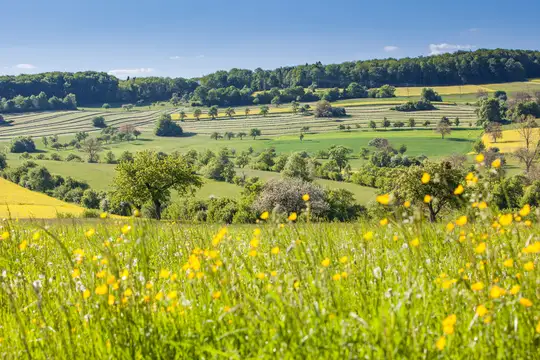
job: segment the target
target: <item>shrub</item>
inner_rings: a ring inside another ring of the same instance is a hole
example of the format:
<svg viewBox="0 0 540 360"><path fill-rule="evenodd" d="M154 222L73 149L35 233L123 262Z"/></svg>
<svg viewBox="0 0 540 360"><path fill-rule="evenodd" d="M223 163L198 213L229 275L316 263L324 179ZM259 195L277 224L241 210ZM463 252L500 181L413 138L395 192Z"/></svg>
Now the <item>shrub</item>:
<svg viewBox="0 0 540 360"><path fill-rule="evenodd" d="M100 216L100 212L96 210L85 209L81 215L82 218L99 218Z"/></svg>
<svg viewBox="0 0 540 360"><path fill-rule="evenodd" d="M36 152L36 147L34 142L31 137L20 137L16 138L11 141L10 152L13 153L25 153L23 152L31 153Z"/></svg>
<svg viewBox="0 0 540 360"><path fill-rule="evenodd" d="M101 128L106 128L107 126L106 121L105 123L105 118L102 116L97 116L92 119L92 123L94 127Z"/></svg>
<svg viewBox="0 0 540 360"><path fill-rule="evenodd" d="M421 100L429 102L432 101L442 101L442 99L441 97L434 89L430 88L423 88L422 91L421 96Z"/></svg>
<svg viewBox="0 0 540 360"><path fill-rule="evenodd" d="M155 135L159 136L168 137L178 137L183 135L183 131L181 127L170 118L172 117L168 114L162 114L159 118L155 128Z"/></svg>
<svg viewBox="0 0 540 360"><path fill-rule="evenodd" d="M0 171L6 168L7 168L7 158L5 154L0 152Z"/></svg>
<svg viewBox="0 0 540 360"><path fill-rule="evenodd" d="M402 105L398 105L390 109L397 111L406 112L419 111L432 110L436 110L437 108L430 103L432 102L425 100L421 100L417 102L410 101Z"/></svg>
<svg viewBox="0 0 540 360"><path fill-rule="evenodd" d="M66 156L65 160L69 162L81 162L83 161L81 157L75 154L71 153Z"/></svg>
<svg viewBox="0 0 540 360"><path fill-rule="evenodd" d="M98 193L94 190L90 189L86 189L83 193L81 200L81 205L86 208L91 209L99 209L100 203L100 198Z"/></svg>
<svg viewBox="0 0 540 360"><path fill-rule="evenodd" d="M50 155L50 159L54 161L62 161L62 157L57 153L53 153Z"/></svg>

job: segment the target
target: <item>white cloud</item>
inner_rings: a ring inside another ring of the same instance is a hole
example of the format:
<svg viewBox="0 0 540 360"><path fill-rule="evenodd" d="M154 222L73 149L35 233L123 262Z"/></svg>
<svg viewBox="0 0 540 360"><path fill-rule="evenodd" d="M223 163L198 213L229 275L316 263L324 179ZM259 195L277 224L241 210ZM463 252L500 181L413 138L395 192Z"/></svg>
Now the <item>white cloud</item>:
<svg viewBox="0 0 540 360"><path fill-rule="evenodd" d="M474 48L476 46L468 45L450 44L444 43L440 43L442 44L431 44L429 45L430 51L430 55L436 55L444 53L453 52L460 50L470 50Z"/></svg>
<svg viewBox="0 0 540 360"><path fill-rule="evenodd" d="M146 74L151 73L155 71L155 69L151 68L135 68L131 69L116 69L108 71L108 74L121 77L124 76L128 76Z"/></svg>
<svg viewBox="0 0 540 360"><path fill-rule="evenodd" d="M203 55L197 55L195 56L170 56L169 59L172 60L189 59L194 59L192 58L198 59L206 57Z"/></svg>
<svg viewBox="0 0 540 360"><path fill-rule="evenodd" d="M18 64L14 66L14 68L19 69L23 69L27 70L30 69L34 69L37 67L31 64Z"/></svg>
<svg viewBox="0 0 540 360"><path fill-rule="evenodd" d="M398 50L399 48L396 46L385 46L384 49L385 52L393 52Z"/></svg>

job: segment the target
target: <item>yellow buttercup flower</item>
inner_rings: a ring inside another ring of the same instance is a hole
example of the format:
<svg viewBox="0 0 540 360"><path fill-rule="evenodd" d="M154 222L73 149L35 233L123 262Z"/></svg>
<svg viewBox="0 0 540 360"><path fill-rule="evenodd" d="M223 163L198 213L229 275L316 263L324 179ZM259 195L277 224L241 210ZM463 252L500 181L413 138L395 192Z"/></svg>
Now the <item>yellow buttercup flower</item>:
<svg viewBox="0 0 540 360"><path fill-rule="evenodd" d="M363 236L364 239L370 241L368 240L372 240L374 235L373 232L374 231L370 231L366 232Z"/></svg>
<svg viewBox="0 0 540 360"><path fill-rule="evenodd" d="M403 205L405 208L409 208L411 206L411 202L407 200L408 201L405 201Z"/></svg>
<svg viewBox="0 0 540 360"><path fill-rule="evenodd" d="M159 273L159 278L164 279L165 279L169 278L170 274L170 271L166 269L161 269Z"/></svg>
<svg viewBox="0 0 540 360"><path fill-rule="evenodd" d="M525 204L522 209L519 211L519 215L523 217L524 217L530 214L531 208L529 204Z"/></svg>
<svg viewBox="0 0 540 360"><path fill-rule="evenodd" d="M521 288L520 285L514 285L510 290L509 292L513 295L514 295L518 294Z"/></svg>
<svg viewBox="0 0 540 360"><path fill-rule="evenodd" d="M257 273L255 276L256 278L260 280L264 280L266 277L265 273L259 272L261 273Z"/></svg>
<svg viewBox="0 0 540 360"><path fill-rule="evenodd" d="M295 212L293 212L289 215L288 220L291 221L296 221L297 219L297 213Z"/></svg>
<svg viewBox="0 0 540 360"><path fill-rule="evenodd" d="M513 267L514 262L513 259L508 259L503 262L503 266L508 267L506 268Z"/></svg>
<svg viewBox="0 0 540 360"><path fill-rule="evenodd" d="M212 299L216 300L220 298L221 296L221 291L216 291L212 293Z"/></svg>
<svg viewBox="0 0 540 360"><path fill-rule="evenodd" d="M389 222L387 218L382 219L380 221L380 225L382 226L386 226L388 223Z"/></svg>
<svg viewBox="0 0 540 360"><path fill-rule="evenodd" d="M304 194L302 197L303 201L307 202L308 201L310 200L310 195L308 194Z"/></svg>
<svg viewBox="0 0 540 360"><path fill-rule="evenodd" d="M348 262L348 257L346 256L342 256L339 260L340 263L344 264Z"/></svg>
<svg viewBox="0 0 540 360"><path fill-rule="evenodd" d="M488 313L488 309L483 305L478 305L476 309L476 315L480 316L478 317L482 317L484 316Z"/></svg>
<svg viewBox="0 0 540 360"><path fill-rule="evenodd" d="M111 294L109 294L108 299L108 305L112 305L110 306L114 305L115 301L115 296Z"/></svg>
<svg viewBox="0 0 540 360"><path fill-rule="evenodd" d="M453 230L455 227L454 223L450 222L446 225L446 230L449 232Z"/></svg>
<svg viewBox="0 0 540 360"><path fill-rule="evenodd" d="M429 195L425 195L423 200L425 204L426 203L430 203L432 201L432 197Z"/></svg>
<svg viewBox="0 0 540 360"><path fill-rule="evenodd" d="M260 215L260 217L263 221L264 220L268 219L269 215L269 213L270 212L266 211L264 212Z"/></svg>
<svg viewBox="0 0 540 360"><path fill-rule="evenodd" d="M494 168L499 168L501 165L501 160L502 159L498 158L494 160L491 165Z"/></svg>
<svg viewBox="0 0 540 360"><path fill-rule="evenodd" d="M257 248L259 246L259 242L258 238L253 238L250 242L250 246L253 248Z"/></svg>
<svg viewBox="0 0 540 360"><path fill-rule="evenodd" d="M471 287L473 291L479 291L483 289L484 288L484 284L481 282L477 282L473 284L472 283Z"/></svg>
<svg viewBox="0 0 540 360"><path fill-rule="evenodd" d="M484 155L481 152L480 154L476 155L475 159L477 163L482 163L485 159Z"/></svg>
<svg viewBox="0 0 540 360"><path fill-rule="evenodd" d="M457 195L461 195L464 191L464 187L460 184L459 184L454 191L454 194Z"/></svg>
<svg viewBox="0 0 540 360"><path fill-rule="evenodd" d="M341 278L341 274L339 273L335 274L332 276L332 278L334 281L339 281Z"/></svg>
<svg viewBox="0 0 540 360"><path fill-rule="evenodd" d="M381 204L384 205L388 205L390 202L390 195L388 194L384 194L376 197L376 201Z"/></svg>
<svg viewBox="0 0 540 360"><path fill-rule="evenodd" d="M533 302L530 300L526 298L520 298L519 302L522 306L527 307L531 307L533 306Z"/></svg>
<svg viewBox="0 0 540 360"><path fill-rule="evenodd" d="M459 226L463 226L467 224L468 220L467 216L463 215L464 216L461 216L457 219L455 223Z"/></svg>
<svg viewBox="0 0 540 360"><path fill-rule="evenodd" d="M91 295L90 290L86 289L83 292L83 299L88 299Z"/></svg>
<svg viewBox="0 0 540 360"><path fill-rule="evenodd" d="M95 292L98 295L102 295L107 294L108 290L108 286L105 284L104 284L96 287Z"/></svg>
<svg viewBox="0 0 540 360"><path fill-rule="evenodd" d="M532 261L528 261L530 262L525 263L523 267L525 271L533 271L534 269L534 263Z"/></svg>
<svg viewBox="0 0 540 360"><path fill-rule="evenodd" d="M446 338L443 336L441 336L436 342L435 346L439 351L443 351L446 345Z"/></svg>
<svg viewBox="0 0 540 360"><path fill-rule="evenodd" d="M5 232L4 231L0 237L1 240L8 240L10 237L10 233L6 231Z"/></svg>
<svg viewBox="0 0 540 360"><path fill-rule="evenodd" d="M480 202L478 205L478 209L482 210L487 208L488 206L486 202L484 201Z"/></svg>
<svg viewBox="0 0 540 360"><path fill-rule="evenodd" d="M513 216L510 212L509 214L505 214L500 216L499 219L499 223L503 226L508 226L512 223L513 219Z"/></svg>
<svg viewBox="0 0 540 360"><path fill-rule="evenodd" d="M485 242L481 242L475 249L475 251L477 254L481 254L485 252L486 250L486 244Z"/></svg>
<svg viewBox="0 0 540 360"><path fill-rule="evenodd" d="M431 178L430 174L426 173L423 173L421 180L422 184L426 184L429 183L429 182Z"/></svg>
<svg viewBox="0 0 540 360"><path fill-rule="evenodd" d="M25 251L25 250L27 247L27 242L28 241L24 240L19 244L19 250L21 251Z"/></svg>
<svg viewBox="0 0 540 360"><path fill-rule="evenodd" d="M87 237L92 237L95 233L95 229L92 228L88 230L85 232L85 234Z"/></svg>
<svg viewBox="0 0 540 360"><path fill-rule="evenodd" d="M72 278L75 279L79 278L81 274L80 270L77 268L75 268L72 272Z"/></svg>
<svg viewBox="0 0 540 360"><path fill-rule="evenodd" d="M131 226L130 226L126 224L127 225L124 225L121 229L122 234L126 235L126 234L130 232L131 228Z"/></svg>
<svg viewBox="0 0 540 360"><path fill-rule="evenodd" d="M523 249L523 253L529 254L533 254L540 253L540 241L536 241L535 243L529 245Z"/></svg>
<svg viewBox="0 0 540 360"><path fill-rule="evenodd" d="M275 255L279 254L280 250L280 248L276 246L277 247L273 247L271 250L271 252L274 256Z"/></svg>
<svg viewBox="0 0 540 360"><path fill-rule="evenodd" d="M327 267L329 266L331 262L329 258L325 258L321 263L321 264L323 267Z"/></svg>
<svg viewBox="0 0 540 360"><path fill-rule="evenodd" d="M494 299L496 299L504 295L505 294L505 290L498 286L493 286L490 290L490 297Z"/></svg>
<svg viewBox="0 0 540 360"><path fill-rule="evenodd" d="M100 218L102 219L106 219L108 215L106 212L104 212L100 214Z"/></svg>
<svg viewBox="0 0 540 360"><path fill-rule="evenodd" d="M411 247L418 247L420 244L420 242L418 238L414 238L416 239L411 240L409 243Z"/></svg>

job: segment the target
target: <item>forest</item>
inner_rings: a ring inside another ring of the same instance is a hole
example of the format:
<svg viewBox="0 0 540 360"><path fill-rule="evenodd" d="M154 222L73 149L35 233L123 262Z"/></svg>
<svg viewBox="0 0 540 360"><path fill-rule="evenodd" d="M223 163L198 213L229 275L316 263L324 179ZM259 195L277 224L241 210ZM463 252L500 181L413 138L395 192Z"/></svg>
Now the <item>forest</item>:
<svg viewBox="0 0 540 360"><path fill-rule="evenodd" d="M159 77L130 78L122 80L103 72L86 71L74 73L56 72L10 76L0 76L0 98L12 99L18 96L29 97L44 92L48 98L54 97L63 98L70 94L74 94L79 105L86 105L122 102L127 103L163 101L170 100L174 93L179 100L190 101L211 102L201 98L201 94L226 93L239 99L238 104L245 102L247 94L251 97L254 92L275 89L281 90L295 87L328 88L347 88L352 82L366 88L376 88L387 84L395 86L422 86L476 84L517 81L522 81L528 78L540 77L540 51L494 49L490 50L482 49L470 52L461 51L455 53L412 58L353 61L336 64L324 65L320 63L283 67L272 70L265 70L258 68L253 71L244 69L232 69L228 71L219 71L194 79ZM227 100L227 105L237 105L235 100Z"/></svg>

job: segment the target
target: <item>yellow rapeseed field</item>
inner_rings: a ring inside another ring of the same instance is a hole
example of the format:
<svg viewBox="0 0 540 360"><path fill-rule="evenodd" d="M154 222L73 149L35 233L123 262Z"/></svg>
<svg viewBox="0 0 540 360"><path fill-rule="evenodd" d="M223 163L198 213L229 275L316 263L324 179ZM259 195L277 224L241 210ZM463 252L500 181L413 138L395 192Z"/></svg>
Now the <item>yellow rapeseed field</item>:
<svg viewBox="0 0 540 360"><path fill-rule="evenodd" d="M9 181L0 178L0 218L56 218L58 213L73 215L81 215L84 209L75 205L66 203L41 193L31 191Z"/></svg>
<svg viewBox="0 0 540 360"><path fill-rule="evenodd" d="M501 152L506 153L515 151L519 148L524 147L524 142L521 138L517 130L504 130L502 139L498 139L496 143L492 141L492 139L486 134L483 135L482 139L486 147L495 147L499 148Z"/></svg>

